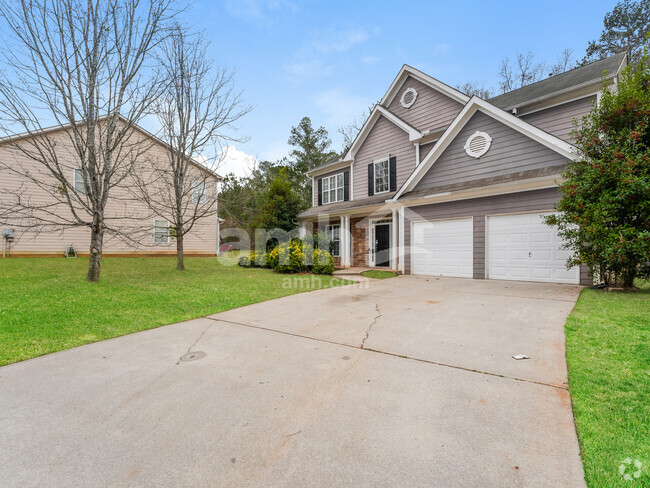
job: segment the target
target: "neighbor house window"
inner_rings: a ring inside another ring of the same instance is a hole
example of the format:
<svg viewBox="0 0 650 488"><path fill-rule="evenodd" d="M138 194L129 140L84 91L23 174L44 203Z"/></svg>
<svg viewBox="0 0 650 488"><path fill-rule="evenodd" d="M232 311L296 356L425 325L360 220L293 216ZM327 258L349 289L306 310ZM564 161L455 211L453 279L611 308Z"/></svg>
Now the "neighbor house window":
<svg viewBox="0 0 650 488"><path fill-rule="evenodd" d="M340 256L340 227L339 223L334 225L326 225L326 232L332 241L333 243L332 255L338 257Z"/></svg>
<svg viewBox="0 0 650 488"><path fill-rule="evenodd" d="M73 183L74 191L80 194L85 194L85 187L83 179L83 173L81 169L73 169Z"/></svg>
<svg viewBox="0 0 650 488"><path fill-rule="evenodd" d="M322 181L322 203L325 204L344 201L344 182L343 173L331 176L323 178Z"/></svg>
<svg viewBox="0 0 650 488"><path fill-rule="evenodd" d="M206 203L206 186L205 181L192 181L192 203Z"/></svg>
<svg viewBox="0 0 650 488"><path fill-rule="evenodd" d="M374 193L376 194L390 191L389 190L389 159L382 159L384 160L374 161Z"/></svg>
<svg viewBox="0 0 650 488"><path fill-rule="evenodd" d="M166 220L154 220L154 243L169 243L169 222Z"/></svg>

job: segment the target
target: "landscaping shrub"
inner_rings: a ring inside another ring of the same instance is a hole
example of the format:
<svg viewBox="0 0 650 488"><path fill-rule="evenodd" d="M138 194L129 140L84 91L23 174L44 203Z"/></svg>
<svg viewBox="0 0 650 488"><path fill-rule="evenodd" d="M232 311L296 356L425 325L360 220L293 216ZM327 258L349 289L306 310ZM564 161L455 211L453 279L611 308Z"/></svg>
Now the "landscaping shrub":
<svg viewBox="0 0 650 488"><path fill-rule="evenodd" d="M290 243L283 243L278 246L278 262L274 269L275 271L283 273L296 273L304 270L304 255L301 241L295 240Z"/></svg>
<svg viewBox="0 0 650 488"><path fill-rule="evenodd" d="M279 260L279 248L277 245L276 247L272 249L268 252L266 254L266 267L274 269L277 267Z"/></svg>
<svg viewBox="0 0 650 488"><path fill-rule="evenodd" d="M325 275L323 274L332 275L334 271L334 261L332 255L328 251L320 249L316 249L313 253L313 263L312 272L316 274Z"/></svg>
<svg viewBox="0 0 650 488"><path fill-rule="evenodd" d="M250 261L249 256L241 256L239 259L238 264L239 266L244 267L250 267Z"/></svg>

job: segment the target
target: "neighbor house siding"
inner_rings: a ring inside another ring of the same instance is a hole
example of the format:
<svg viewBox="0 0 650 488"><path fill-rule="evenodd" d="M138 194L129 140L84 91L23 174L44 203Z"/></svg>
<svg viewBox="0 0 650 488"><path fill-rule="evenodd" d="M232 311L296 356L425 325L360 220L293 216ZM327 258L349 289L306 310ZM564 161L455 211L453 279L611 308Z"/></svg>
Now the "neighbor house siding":
<svg viewBox="0 0 650 488"><path fill-rule="evenodd" d="M522 115L521 119L549 133L567 141L572 142L570 134L575 128L573 124L574 117L580 124L582 117L588 114L592 108L596 97L591 96L546 109L526 115Z"/></svg>
<svg viewBox="0 0 650 488"><path fill-rule="evenodd" d="M414 190L416 190L504 175L524 171L563 164L566 160L563 156L479 111L475 113L465 126L423 177ZM468 138L476 131L486 132L493 140L489 151L478 159L468 156L465 151L464 146Z"/></svg>
<svg viewBox="0 0 650 488"><path fill-rule="evenodd" d="M377 159L387 156L396 156L397 189L403 184L415 168L415 145L410 141L407 133L382 116L380 116L355 156L353 170L353 188L354 200L360 200L368 197L368 165Z"/></svg>
<svg viewBox="0 0 650 488"><path fill-rule="evenodd" d="M486 266L486 248L485 229L486 217L490 215L553 211L554 205L560 198L560 191L556 188L538 190L482 198L411 207L405 210L404 240L405 246L405 271L408 275L411 271L411 258L410 254L411 236L411 223L416 221L464 218L473 217L473 237L474 245L473 274L475 279L484 279ZM581 284L591 284L591 280L588 276L588 267L582 266L580 276Z"/></svg>
<svg viewBox="0 0 650 488"><path fill-rule="evenodd" d="M433 89L410 76L405 81L388 107L390 111L405 121L410 125L420 131L424 131L430 129L436 129L448 125L462 109L464 105ZM402 107L400 100L403 92L409 88L414 88L417 93L417 98L414 104L408 109Z"/></svg>
<svg viewBox="0 0 650 488"><path fill-rule="evenodd" d="M105 233L103 251L104 255L118 254L176 254L176 242L172 239L166 244L153 242L153 220L163 218L153 216L145 205L134 198L126 187L126 179L123 185L112 188L105 210L110 224L118 222L118 226L123 223L136 231L128 235L141 241L138 246ZM0 227L15 229L16 239L11 248L12 255L51 255L62 256L67 246L72 244L81 255L89 254L90 234L88 227L69 227L56 230L47 229L40 233L20 227L21 222L10 216L5 218ZM22 197L40 205L54 202L53 197L46 191L22 176L0 167L0 180L2 184L0 202L4 207L11 202L17 192L23 192ZM199 221L184 240L185 254L217 254L217 215ZM20 167L22 171L28 170L53 188L58 188L58 182L44 170L41 164L31 159L8 144L0 145L0 161ZM80 166L69 149L70 140L62 130L48 135L56 144L59 161L72 182L72 171ZM163 144L152 144L143 158L154 164L164 164L167 154ZM66 204L58 204L56 214L61 220L70 219L70 211ZM207 192L216 192L216 177L210 177L207 183ZM82 211L78 211L84 218L91 219Z"/></svg>

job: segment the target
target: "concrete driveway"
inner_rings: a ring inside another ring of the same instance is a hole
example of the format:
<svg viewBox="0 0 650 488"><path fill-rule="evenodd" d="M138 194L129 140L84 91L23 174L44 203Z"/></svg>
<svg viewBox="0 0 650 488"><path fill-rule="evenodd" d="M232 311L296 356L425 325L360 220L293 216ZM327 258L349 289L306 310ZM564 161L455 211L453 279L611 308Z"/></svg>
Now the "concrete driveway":
<svg viewBox="0 0 650 488"><path fill-rule="evenodd" d="M0 369L0 487L98 486L186 487L584 487L583 474L566 383L563 325L577 298L579 287L569 286L407 276L360 285L306 293L53 354ZM513 354L528 354L532 359L515 361ZM189 351L189 361L178 360Z"/></svg>

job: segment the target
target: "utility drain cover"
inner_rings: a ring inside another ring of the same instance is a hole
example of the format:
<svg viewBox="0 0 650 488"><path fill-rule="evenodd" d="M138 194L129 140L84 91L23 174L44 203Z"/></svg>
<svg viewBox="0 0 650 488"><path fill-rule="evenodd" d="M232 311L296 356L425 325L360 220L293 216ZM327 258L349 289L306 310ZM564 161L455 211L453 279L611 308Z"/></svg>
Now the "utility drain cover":
<svg viewBox="0 0 650 488"><path fill-rule="evenodd" d="M188 362L198 360L204 358L206 355L206 353L202 351L192 351L194 352L189 352L185 354L180 357L180 360L184 362Z"/></svg>

